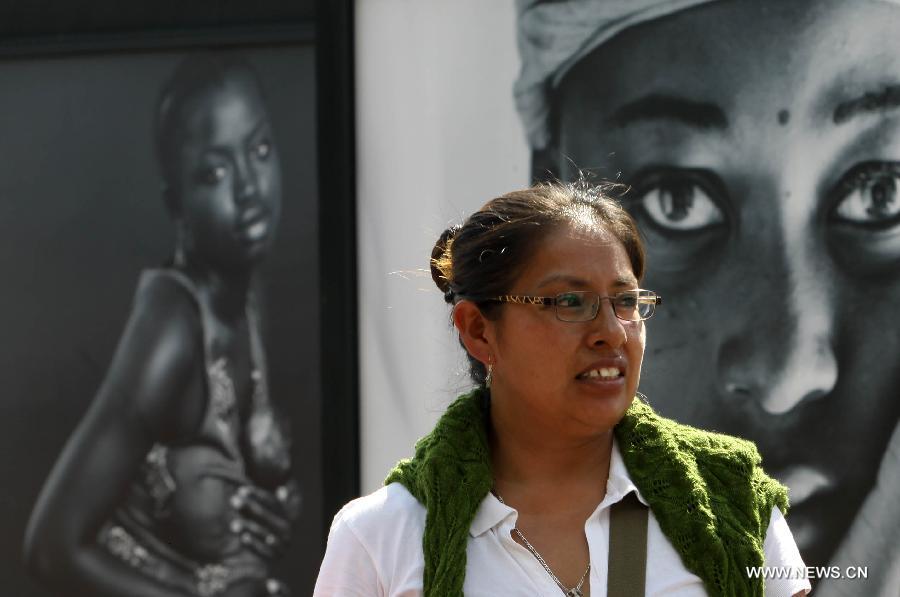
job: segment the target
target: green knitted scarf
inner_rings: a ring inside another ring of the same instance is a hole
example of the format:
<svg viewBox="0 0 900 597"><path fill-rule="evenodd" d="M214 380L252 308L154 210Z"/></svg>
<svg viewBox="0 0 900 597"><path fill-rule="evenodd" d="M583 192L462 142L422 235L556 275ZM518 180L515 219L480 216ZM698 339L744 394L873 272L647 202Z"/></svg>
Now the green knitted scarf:
<svg viewBox="0 0 900 597"><path fill-rule="evenodd" d="M618 445L629 474L652 510L662 530L681 557L686 568L701 578L709 596L763 597L763 579L749 579L745 567L764 565L762 547L772 508L777 505L783 513L787 510L787 489L763 473L757 448L750 442L728 436L701 431L657 415L647 404L636 398L615 430ZM466 563L466 549L470 526L479 506L492 487L491 461L488 440L488 402L485 390L479 389L459 397L439 420L432 432L417 442L414 457L398 463L384 483L400 482L427 510L423 546L425 563L423 583L425 597L462 597Z"/></svg>

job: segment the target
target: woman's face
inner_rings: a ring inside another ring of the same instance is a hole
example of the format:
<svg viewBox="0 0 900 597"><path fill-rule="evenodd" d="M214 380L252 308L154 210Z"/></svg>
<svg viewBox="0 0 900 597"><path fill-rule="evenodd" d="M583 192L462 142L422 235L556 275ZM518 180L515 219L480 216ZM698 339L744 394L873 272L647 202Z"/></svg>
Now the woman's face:
<svg viewBox="0 0 900 597"><path fill-rule="evenodd" d="M210 89L187 102L181 113L181 128L178 133L176 190L188 239L189 256L214 267L229 270L246 268L263 256L272 243L281 208L281 182L280 165L265 107L256 84L248 74L234 72L228 75L224 86Z"/></svg>
<svg viewBox="0 0 900 597"><path fill-rule="evenodd" d="M654 343L641 388L663 413L693 424L747 437L759 444L767 470L791 486L791 527L809 564L825 565L871 486L885 446L900 414L900 309L900 197L897 190L900 167L900 9L884 2L750 0L714 3L629 30L582 60L562 82L557 96L559 153L579 165L633 186L625 202L645 235L649 266L646 284L667 299L654 321Z"/></svg>
<svg viewBox="0 0 900 597"><path fill-rule="evenodd" d="M617 319L608 300L602 300L596 319L583 322L564 322L556 318L556 307L513 304L504 305L499 319L495 323L492 393L496 399L508 396L514 397L515 416L521 421L530 421L530 430L539 427L563 437L596 435L609 430L620 420L635 394L640 376L645 339L644 322L627 322ZM623 244L604 229L595 226L574 228L566 226L549 233L511 289L509 294L552 297L568 291L591 291L605 297L639 287ZM605 370L607 377L590 376L592 370Z"/></svg>

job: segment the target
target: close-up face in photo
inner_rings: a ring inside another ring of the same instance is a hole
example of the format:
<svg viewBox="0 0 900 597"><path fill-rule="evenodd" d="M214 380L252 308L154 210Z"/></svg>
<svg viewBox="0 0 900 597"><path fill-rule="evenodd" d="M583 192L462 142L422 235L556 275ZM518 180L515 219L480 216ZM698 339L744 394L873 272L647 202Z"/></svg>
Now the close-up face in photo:
<svg viewBox="0 0 900 597"><path fill-rule="evenodd" d="M644 285L664 295L667 304L650 323L652 338L640 388L662 413L692 424L753 439L762 451L765 468L791 488L791 527L809 565L825 565L872 486L881 457L900 414L900 310L900 54L892 50L900 33L900 6L887 2L762 2L713 2L626 30L579 61L562 79L555 94L554 142L563 179L575 178L572 163L632 186L624 200L646 240L648 271Z"/></svg>
<svg viewBox="0 0 900 597"><path fill-rule="evenodd" d="M263 257L273 242L281 207L281 177L280 164L264 102L256 83L248 73L231 72L222 87L209 89L188 101L180 116L182 129L178 134L177 161L177 199L188 234L188 250L204 262L227 269L246 267Z"/></svg>

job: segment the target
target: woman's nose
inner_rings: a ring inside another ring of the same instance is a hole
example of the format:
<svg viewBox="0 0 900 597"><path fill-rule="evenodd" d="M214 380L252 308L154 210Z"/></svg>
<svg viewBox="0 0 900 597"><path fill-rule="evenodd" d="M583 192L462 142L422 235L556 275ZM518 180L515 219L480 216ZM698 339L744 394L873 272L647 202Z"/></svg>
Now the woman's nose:
<svg viewBox="0 0 900 597"><path fill-rule="evenodd" d="M818 399L830 393L837 382L838 366L832 344L832 335L834 311L827 256L811 247L793 247L789 244L778 249L779 255L766 260L767 274L760 275L758 283L764 286L749 289L747 301L738 303L743 314L719 346L717 367L719 392L730 399L750 399L769 414L784 414L804 403Z"/></svg>
<svg viewBox="0 0 900 597"><path fill-rule="evenodd" d="M617 317L614 311L611 301L605 300L601 297L597 315L592 321L588 322L590 326L589 343L593 346L609 345L614 348L619 348L624 344L627 338L627 332L624 325L642 325L637 322L624 322Z"/></svg>
<svg viewBox="0 0 900 597"><path fill-rule="evenodd" d="M254 198L258 191L258 177L253 167L247 158L237 159L237 175L235 181L235 194L239 202L245 202L250 199Z"/></svg>

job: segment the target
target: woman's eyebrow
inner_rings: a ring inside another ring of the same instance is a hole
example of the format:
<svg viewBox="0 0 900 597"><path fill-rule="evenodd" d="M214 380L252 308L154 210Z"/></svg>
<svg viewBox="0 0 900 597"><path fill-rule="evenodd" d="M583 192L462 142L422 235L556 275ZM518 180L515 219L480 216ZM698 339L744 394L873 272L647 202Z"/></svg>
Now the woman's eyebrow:
<svg viewBox="0 0 900 597"><path fill-rule="evenodd" d="M673 120L696 128L725 130L728 126L728 120L723 110L716 103L702 102L674 95L651 93L618 107L607 120L612 125L623 127L638 121L651 120Z"/></svg>
<svg viewBox="0 0 900 597"><path fill-rule="evenodd" d="M540 289L555 283L564 282L575 288L580 288L588 286L588 282L582 278L573 275L561 273L552 274L544 278L537 284L536 288Z"/></svg>
<svg viewBox="0 0 900 597"><path fill-rule="evenodd" d="M257 134L263 129L267 128L269 124L268 116L261 116L257 121L252 128L251 132L248 136L252 137Z"/></svg>
<svg viewBox="0 0 900 597"><path fill-rule="evenodd" d="M567 283L571 288L578 289L589 287L590 283L586 279L570 274L558 273L560 274L552 274L544 278L537 284L536 289L539 290L552 284L562 282ZM624 276L618 276L613 283L613 287L618 288L632 288L637 286L637 282L636 278Z"/></svg>
<svg viewBox="0 0 900 597"><path fill-rule="evenodd" d="M618 277L614 284L615 287L628 288L637 287L638 283L637 279L633 277Z"/></svg>
<svg viewBox="0 0 900 597"><path fill-rule="evenodd" d="M232 154L230 150L227 146L221 146L215 145L204 148L200 155L204 157L214 156L223 159L230 159Z"/></svg>
<svg viewBox="0 0 900 597"><path fill-rule="evenodd" d="M878 112L893 109L900 107L900 85L887 85L880 91L873 91L867 92L858 97L839 103L834 110L832 119L835 125L841 125L859 114Z"/></svg>

